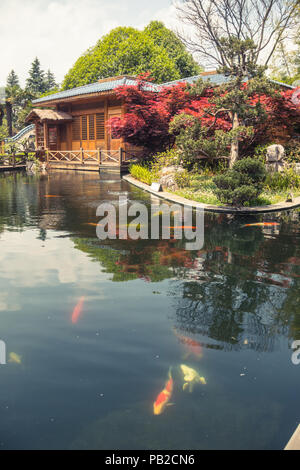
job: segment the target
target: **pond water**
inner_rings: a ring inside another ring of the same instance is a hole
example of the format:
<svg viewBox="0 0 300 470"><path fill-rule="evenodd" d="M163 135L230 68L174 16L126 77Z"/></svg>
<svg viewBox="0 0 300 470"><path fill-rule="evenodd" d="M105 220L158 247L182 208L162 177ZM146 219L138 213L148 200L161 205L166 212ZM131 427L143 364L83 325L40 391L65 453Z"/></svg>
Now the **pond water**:
<svg viewBox="0 0 300 470"><path fill-rule="evenodd" d="M183 240L113 240L101 242L95 234L96 208L102 200L117 203L120 193L130 200L151 204L151 196L113 176L106 180L93 173L54 172L48 175L2 174L0 178L0 338L6 345L7 365L0 365L0 449L279 449L284 447L300 421L299 402L300 367L292 363L292 342L300 339L299 285L300 281L300 212L296 210L280 214L247 217L205 214L205 243L200 251L185 251ZM153 415L153 404L168 379L169 370L175 384L170 402L160 415ZM207 383L195 383L192 393L183 387L182 364L195 370ZM263 221L278 222L278 226L243 228L243 224Z"/></svg>

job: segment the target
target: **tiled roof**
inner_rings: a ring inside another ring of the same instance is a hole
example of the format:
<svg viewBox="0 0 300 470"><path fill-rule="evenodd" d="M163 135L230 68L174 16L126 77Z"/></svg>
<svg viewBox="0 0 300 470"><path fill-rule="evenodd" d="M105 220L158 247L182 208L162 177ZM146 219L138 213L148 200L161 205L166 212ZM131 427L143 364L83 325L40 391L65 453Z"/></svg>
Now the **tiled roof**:
<svg viewBox="0 0 300 470"><path fill-rule="evenodd" d="M220 85L229 81L230 81L230 78L225 76L224 74L210 73L204 73L199 75L190 77L165 83L163 86L171 86L181 82L183 83L185 82L191 84L195 83L197 80L201 79L205 81L209 81L214 85ZM272 80L270 80L270 82L290 89L294 89L295 87L278 81Z"/></svg>
<svg viewBox="0 0 300 470"><path fill-rule="evenodd" d="M98 93L110 91L120 86L133 86L138 82L132 77L122 76L124 77L119 77L113 78L109 80L102 80L98 82L67 90L50 95L34 100L33 104L74 97L75 96ZM159 91L159 86L155 84L148 82L146 85L146 89L150 91Z"/></svg>
<svg viewBox="0 0 300 470"><path fill-rule="evenodd" d="M36 104L51 101L65 99L77 96L111 91L120 86L133 86L138 82L134 77L122 76L120 77L114 77L110 79L105 79L98 82L67 90L50 95L34 100L32 104ZM201 79L210 81L214 85L220 85L229 81L230 78L218 73L209 72L198 75L164 83L160 85L148 82L146 81L145 90L156 92L165 86L171 86L181 82L194 83L201 78ZM293 89L294 87L272 80L271 82L278 84L287 88Z"/></svg>
<svg viewBox="0 0 300 470"><path fill-rule="evenodd" d="M206 81L210 81L213 85L220 85L229 81L229 78L222 74L212 73L205 73L203 74L202 74L182 79L169 82L163 84L163 86L170 86L174 85L178 83L183 83L185 82L191 84L195 83L197 80L201 79Z"/></svg>

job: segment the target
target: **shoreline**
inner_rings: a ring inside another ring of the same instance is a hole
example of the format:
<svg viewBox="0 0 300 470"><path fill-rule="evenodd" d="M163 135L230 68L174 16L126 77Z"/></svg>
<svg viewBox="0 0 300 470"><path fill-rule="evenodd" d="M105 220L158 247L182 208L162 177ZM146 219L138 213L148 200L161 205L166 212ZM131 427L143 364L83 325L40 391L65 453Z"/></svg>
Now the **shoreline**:
<svg viewBox="0 0 300 470"><path fill-rule="evenodd" d="M156 192L148 185L139 181L128 174L121 177L123 180L160 198L167 201L191 207L204 209L204 211L218 213L239 214L243 215L248 214L254 214L274 212L289 210L294 209L300 206L300 196L296 197L293 202L283 202L271 205L265 206L244 207L238 208L227 206L218 206L201 203L164 191Z"/></svg>

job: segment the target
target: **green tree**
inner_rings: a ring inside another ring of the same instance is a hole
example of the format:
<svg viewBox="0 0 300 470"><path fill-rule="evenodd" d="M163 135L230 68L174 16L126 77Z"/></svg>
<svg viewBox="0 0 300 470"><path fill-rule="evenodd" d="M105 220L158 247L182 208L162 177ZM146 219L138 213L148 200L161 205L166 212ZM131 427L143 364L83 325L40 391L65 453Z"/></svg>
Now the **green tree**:
<svg viewBox="0 0 300 470"><path fill-rule="evenodd" d="M283 40L286 32L295 22L295 13L300 0L265 0L261 2L255 2L251 0L236 1L220 0L184 0L177 8L183 21L189 24L194 30L195 34L190 37L181 38L192 53L197 53L205 62L218 67L219 72L225 74L228 78L228 83L219 89L215 102L216 108L216 113L228 113L231 119L233 134L231 142L230 161L231 167L239 157L239 145L240 137L245 131L245 126L252 114L261 111L258 105L254 111L249 101L249 96L259 93L265 93L270 91L263 76L275 50ZM249 86L246 90L243 85L249 79Z"/></svg>
<svg viewBox="0 0 300 470"><path fill-rule="evenodd" d="M44 72L41 68L39 59L35 58L31 65L31 67L29 71L29 75L26 81L26 88L31 94L32 92L33 97L38 96L45 91L45 76Z"/></svg>
<svg viewBox="0 0 300 470"><path fill-rule="evenodd" d="M55 89L57 89L58 86L56 82L54 74L48 68L48 70L46 73L44 83L44 91L46 92L51 91Z"/></svg>
<svg viewBox="0 0 300 470"><path fill-rule="evenodd" d="M173 31L165 27L164 23L159 21L153 21L145 28L144 32L159 46L163 47L167 52L169 56L175 63L180 74L180 78L186 78L186 77L198 75L203 69L194 59L192 55L188 52L183 43L176 35Z"/></svg>
<svg viewBox="0 0 300 470"><path fill-rule="evenodd" d="M17 86L19 86L19 81L18 77L14 71L15 70L11 70L10 74L8 75L7 80L6 86L11 88Z"/></svg>
<svg viewBox="0 0 300 470"><path fill-rule="evenodd" d="M87 50L77 61L64 78L62 89L67 89L91 83L103 78L127 74L136 75L149 72L155 81L159 83L179 79L187 75L199 73L200 69L190 55L186 51L184 47L172 32L166 29L162 23L153 22L143 32L131 27L118 27L99 40L95 46Z"/></svg>

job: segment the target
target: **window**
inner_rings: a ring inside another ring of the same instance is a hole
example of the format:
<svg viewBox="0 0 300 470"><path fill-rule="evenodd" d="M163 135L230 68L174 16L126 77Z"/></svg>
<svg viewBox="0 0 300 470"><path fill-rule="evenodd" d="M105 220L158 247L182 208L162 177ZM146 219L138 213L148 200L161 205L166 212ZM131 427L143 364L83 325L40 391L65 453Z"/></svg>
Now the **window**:
<svg viewBox="0 0 300 470"><path fill-rule="evenodd" d="M76 116L73 118L72 129L72 140L75 141L80 141L80 116Z"/></svg>
<svg viewBox="0 0 300 470"><path fill-rule="evenodd" d="M96 114L96 139L99 140L103 140L105 137L105 124L104 113L100 113Z"/></svg>
<svg viewBox="0 0 300 470"><path fill-rule="evenodd" d="M81 116L81 136L83 141L88 140L87 131L87 116Z"/></svg>
<svg viewBox="0 0 300 470"><path fill-rule="evenodd" d="M95 140L95 115L90 115L88 116L89 120L89 140Z"/></svg>
<svg viewBox="0 0 300 470"><path fill-rule="evenodd" d="M104 113L99 113L97 114L75 116L73 117L72 132L72 140L75 141L99 140L103 140L105 137L105 124Z"/></svg>

